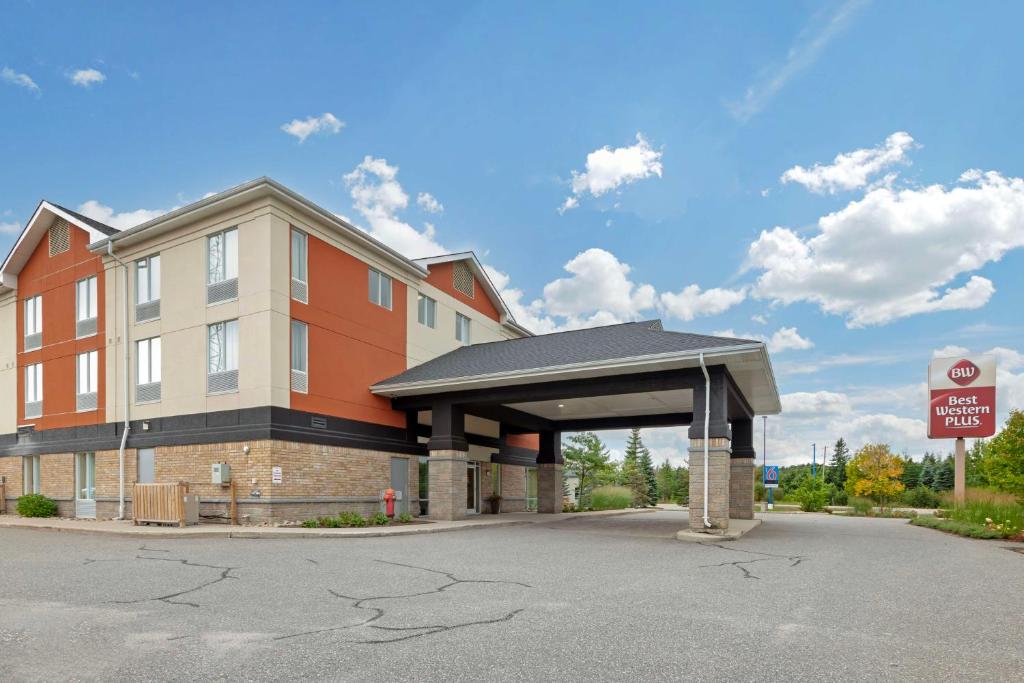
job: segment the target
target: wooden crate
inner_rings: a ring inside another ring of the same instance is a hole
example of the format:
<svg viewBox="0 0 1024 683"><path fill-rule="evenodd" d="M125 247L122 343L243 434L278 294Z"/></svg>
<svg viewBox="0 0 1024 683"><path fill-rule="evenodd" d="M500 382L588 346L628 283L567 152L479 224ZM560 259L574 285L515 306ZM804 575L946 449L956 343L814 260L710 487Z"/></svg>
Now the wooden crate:
<svg viewBox="0 0 1024 683"><path fill-rule="evenodd" d="M163 483L135 483L133 493L133 515L135 524L146 523L177 524L182 527L186 526L184 497L188 492L188 484L183 482L169 484Z"/></svg>

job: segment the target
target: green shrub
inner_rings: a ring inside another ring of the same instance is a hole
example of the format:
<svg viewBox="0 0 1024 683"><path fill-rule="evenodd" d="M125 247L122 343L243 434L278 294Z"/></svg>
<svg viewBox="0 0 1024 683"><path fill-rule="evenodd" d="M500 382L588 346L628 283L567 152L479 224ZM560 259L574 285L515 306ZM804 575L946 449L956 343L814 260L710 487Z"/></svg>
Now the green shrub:
<svg viewBox="0 0 1024 683"><path fill-rule="evenodd" d="M857 516L873 516L873 502L869 499L858 497L849 498L848 504L853 508L850 514Z"/></svg>
<svg viewBox="0 0 1024 683"><path fill-rule="evenodd" d="M989 528L985 525L965 521L928 516L920 516L911 520L910 524L944 531L972 538L987 539L995 539L1006 538L1008 535L1002 531Z"/></svg>
<svg viewBox="0 0 1024 683"><path fill-rule="evenodd" d="M344 527L365 527L368 523L366 519L356 512L345 511L338 514L337 518L337 526Z"/></svg>
<svg viewBox="0 0 1024 683"><path fill-rule="evenodd" d="M921 485L904 491L900 497L900 503L907 506L917 508L937 508L939 505L939 496L930 488L926 486Z"/></svg>
<svg viewBox="0 0 1024 683"><path fill-rule="evenodd" d="M382 512L378 512L371 517L368 524L375 526L384 526L389 524L390 520L386 514Z"/></svg>
<svg viewBox="0 0 1024 683"><path fill-rule="evenodd" d="M399 514L397 519L401 523L410 523L413 519L412 515L406 512Z"/></svg>
<svg viewBox="0 0 1024 683"><path fill-rule="evenodd" d="M977 497L973 499L968 498L964 505L954 507L948 510L947 516L950 520L983 526L995 532L1006 538L1014 537L1024 534L1024 506L1013 503L1001 502L997 499L991 499L987 500Z"/></svg>
<svg viewBox="0 0 1024 683"><path fill-rule="evenodd" d="M591 507L595 510L605 510L624 509L631 506L633 499L633 492L629 488L617 486L602 486L593 490L591 494Z"/></svg>
<svg viewBox="0 0 1024 683"><path fill-rule="evenodd" d="M794 495L799 504L801 509L805 512L812 512L821 510L825 505L830 492L827 486L818 478L808 478L795 490Z"/></svg>
<svg viewBox="0 0 1024 683"><path fill-rule="evenodd" d="M831 497L832 505L843 506L848 505L848 494L842 489L834 489Z"/></svg>
<svg viewBox="0 0 1024 683"><path fill-rule="evenodd" d="M53 517L58 515L58 507L55 501L40 494L30 494L19 497L16 504L17 513L23 517Z"/></svg>
<svg viewBox="0 0 1024 683"><path fill-rule="evenodd" d="M317 528L321 525L319 519L311 519L309 520L305 520L300 524L304 528Z"/></svg>

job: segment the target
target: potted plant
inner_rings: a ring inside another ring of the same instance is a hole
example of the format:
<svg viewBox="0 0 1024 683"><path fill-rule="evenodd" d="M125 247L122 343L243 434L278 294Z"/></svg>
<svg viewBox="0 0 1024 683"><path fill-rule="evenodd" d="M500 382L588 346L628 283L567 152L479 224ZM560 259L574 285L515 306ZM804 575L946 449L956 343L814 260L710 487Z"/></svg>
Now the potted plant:
<svg viewBox="0 0 1024 683"><path fill-rule="evenodd" d="M500 509L502 497L496 494L488 496L487 500L489 504L491 514L500 514Z"/></svg>

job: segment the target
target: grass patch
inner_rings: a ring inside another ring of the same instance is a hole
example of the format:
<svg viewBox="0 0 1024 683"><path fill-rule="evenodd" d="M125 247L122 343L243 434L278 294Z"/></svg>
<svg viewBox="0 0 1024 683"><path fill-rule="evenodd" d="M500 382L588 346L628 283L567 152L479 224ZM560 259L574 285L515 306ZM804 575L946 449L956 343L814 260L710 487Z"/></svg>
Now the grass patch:
<svg viewBox="0 0 1024 683"><path fill-rule="evenodd" d="M633 496L633 492L629 489L625 487L611 486L605 486L594 489L591 494L590 503L591 510L611 510L628 508L632 504Z"/></svg>
<svg viewBox="0 0 1024 683"><path fill-rule="evenodd" d="M941 518L926 516L921 516L911 520L910 524L935 529L967 537L981 539L1002 539L1008 537L1001 531L989 528L985 524L981 524L953 519Z"/></svg>

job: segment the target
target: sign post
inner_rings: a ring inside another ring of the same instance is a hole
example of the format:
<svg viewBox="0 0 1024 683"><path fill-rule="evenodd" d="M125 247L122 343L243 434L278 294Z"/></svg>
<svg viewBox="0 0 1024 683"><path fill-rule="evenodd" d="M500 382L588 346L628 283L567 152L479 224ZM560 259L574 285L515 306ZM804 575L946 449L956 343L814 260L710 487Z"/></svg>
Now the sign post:
<svg viewBox="0 0 1024 683"><path fill-rule="evenodd" d="M965 463L966 453L965 438L982 438L992 436L996 429L996 362L994 357L989 355L935 358L929 365L928 379L930 403L928 425L928 437L933 439L944 438L956 438L955 455L954 500L957 505L962 505L965 499L966 467Z"/></svg>
<svg viewBox="0 0 1024 683"><path fill-rule="evenodd" d="M768 501L768 510L773 509L773 490L779 486L779 466L775 465L771 466L764 465L763 470L763 485L767 491Z"/></svg>

